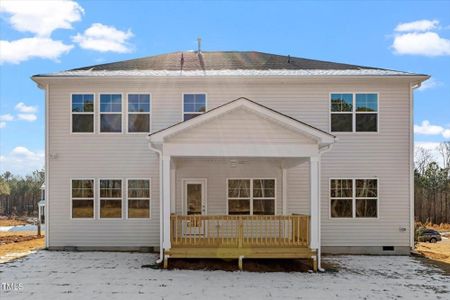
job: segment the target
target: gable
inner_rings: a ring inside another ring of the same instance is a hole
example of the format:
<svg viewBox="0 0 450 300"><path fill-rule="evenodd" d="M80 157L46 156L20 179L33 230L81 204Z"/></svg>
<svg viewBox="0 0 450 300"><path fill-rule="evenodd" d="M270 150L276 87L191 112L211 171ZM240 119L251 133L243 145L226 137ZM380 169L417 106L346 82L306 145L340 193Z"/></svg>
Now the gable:
<svg viewBox="0 0 450 300"><path fill-rule="evenodd" d="M211 143L221 143L225 144L229 143L240 144L238 143L271 144L289 143L294 144L315 144L318 142L306 135L285 126L280 123L259 114L243 106L240 106L225 113L189 128L186 129L167 137L167 142L174 143L200 143L204 144Z"/></svg>

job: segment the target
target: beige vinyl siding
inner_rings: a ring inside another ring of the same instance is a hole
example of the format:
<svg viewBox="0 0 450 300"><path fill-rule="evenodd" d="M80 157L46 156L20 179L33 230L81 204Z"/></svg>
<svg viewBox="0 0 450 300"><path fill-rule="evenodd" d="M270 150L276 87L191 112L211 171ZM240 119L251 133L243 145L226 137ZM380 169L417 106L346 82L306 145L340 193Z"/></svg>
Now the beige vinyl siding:
<svg viewBox="0 0 450 300"><path fill-rule="evenodd" d="M277 124L272 120L268 120L254 113L242 108L238 108L228 112L206 123L181 132L168 139L168 142L175 143L222 143L226 144L231 143L265 143L276 144L280 143L313 144L315 141L290 129L281 126Z"/></svg>
<svg viewBox="0 0 450 300"><path fill-rule="evenodd" d="M337 134L339 139L330 152L324 154L321 166L321 196L322 246L409 245L409 79L389 78L343 78L339 79L319 78L135 78L122 79L102 78L58 78L50 81L50 142L49 153L58 156L50 160L50 246L73 245L141 245L157 246L159 242L159 181L157 156L148 149L145 135L107 134L70 135L70 93L83 92L95 92L97 102L99 92L121 92L125 96L129 92L152 92L152 130L156 131L180 122L182 118L182 93L197 90L207 93L207 108L211 109L240 97L245 97L326 131L329 131L329 93L334 92L379 92L379 133ZM152 181L151 220L142 221L130 220L95 220L83 221L70 219L70 196L69 185L71 177L106 178L110 176L115 178L138 177L150 177ZM379 179L380 191L379 218L372 220L329 220L328 184L331 177L375 177ZM288 213L309 213L309 164L305 163L288 171ZM214 180L208 180L208 192L217 193L217 199L224 199L225 194L221 192L220 180L214 186ZM223 213L223 207L213 203L207 205L211 212ZM211 172L207 166L198 164L198 172ZM199 129L197 138L202 139L202 134ZM282 185L277 180L277 188ZM98 109L96 115L98 126ZM123 121L126 126L124 113Z"/></svg>
<svg viewBox="0 0 450 300"><path fill-rule="evenodd" d="M184 199L182 199L183 179L207 178L207 214L214 215L227 215L227 179L246 178L251 178L276 179L276 214L281 214L282 210L282 192L281 167L280 162L276 160L248 159L239 159L237 164L233 167L231 164L230 159L236 160L236 158L228 159L177 159L175 163L176 167L176 213L182 214L185 206Z"/></svg>

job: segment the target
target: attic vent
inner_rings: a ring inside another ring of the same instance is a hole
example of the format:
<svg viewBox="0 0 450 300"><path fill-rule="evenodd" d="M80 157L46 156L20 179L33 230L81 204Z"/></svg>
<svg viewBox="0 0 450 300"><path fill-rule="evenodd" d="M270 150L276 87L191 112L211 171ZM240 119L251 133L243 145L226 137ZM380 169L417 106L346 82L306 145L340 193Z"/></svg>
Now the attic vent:
<svg viewBox="0 0 450 300"><path fill-rule="evenodd" d="M395 247L394 249L394 246L383 246L382 249L383 247L383 251L394 251Z"/></svg>

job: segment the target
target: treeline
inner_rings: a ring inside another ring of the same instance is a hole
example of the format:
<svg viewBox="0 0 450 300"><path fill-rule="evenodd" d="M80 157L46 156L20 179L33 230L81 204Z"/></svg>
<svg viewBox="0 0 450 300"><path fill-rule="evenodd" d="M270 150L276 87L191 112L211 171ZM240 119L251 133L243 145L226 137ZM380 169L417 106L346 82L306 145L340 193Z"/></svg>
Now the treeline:
<svg viewBox="0 0 450 300"><path fill-rule="evenodd" d="M438 150L441 161L440 163L436 162L430 151L422 148L417 149L415 155L415 219L420 222L437 224L446 223L450 223L450 142L445 142L440 144Z"/></svg>
<svg viewBox="0 0 450 300"><path fill-rule="evenodd" d="M27 175L23 177L14 175L10 172L6 172L0 175L0 215L13 216L38 216L38 203L41 199L40 192L40 188L44 181L44 171L35 170L31 175Z"/></svg>

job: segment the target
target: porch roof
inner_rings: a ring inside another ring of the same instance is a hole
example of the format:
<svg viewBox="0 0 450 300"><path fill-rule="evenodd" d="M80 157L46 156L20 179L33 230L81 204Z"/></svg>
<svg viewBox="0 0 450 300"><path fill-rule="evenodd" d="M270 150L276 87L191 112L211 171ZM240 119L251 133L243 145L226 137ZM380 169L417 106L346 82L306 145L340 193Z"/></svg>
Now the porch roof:
<svg viewBox="0 0 450 300"><path fill-rule="evenodd" d="M148 138L150 143L161 144L167 142L167 138L171 137L191 128L194 128L225 114L226 113L239 108L243 108L291 130L292 130L308 137L317 142L320 148L327 146L334 143L336 139L334 135L294 118L277 111L261 104L244 97L241 97L210 110L199 116L185 121L183 121L153 133L149 134Z"/></svg>

